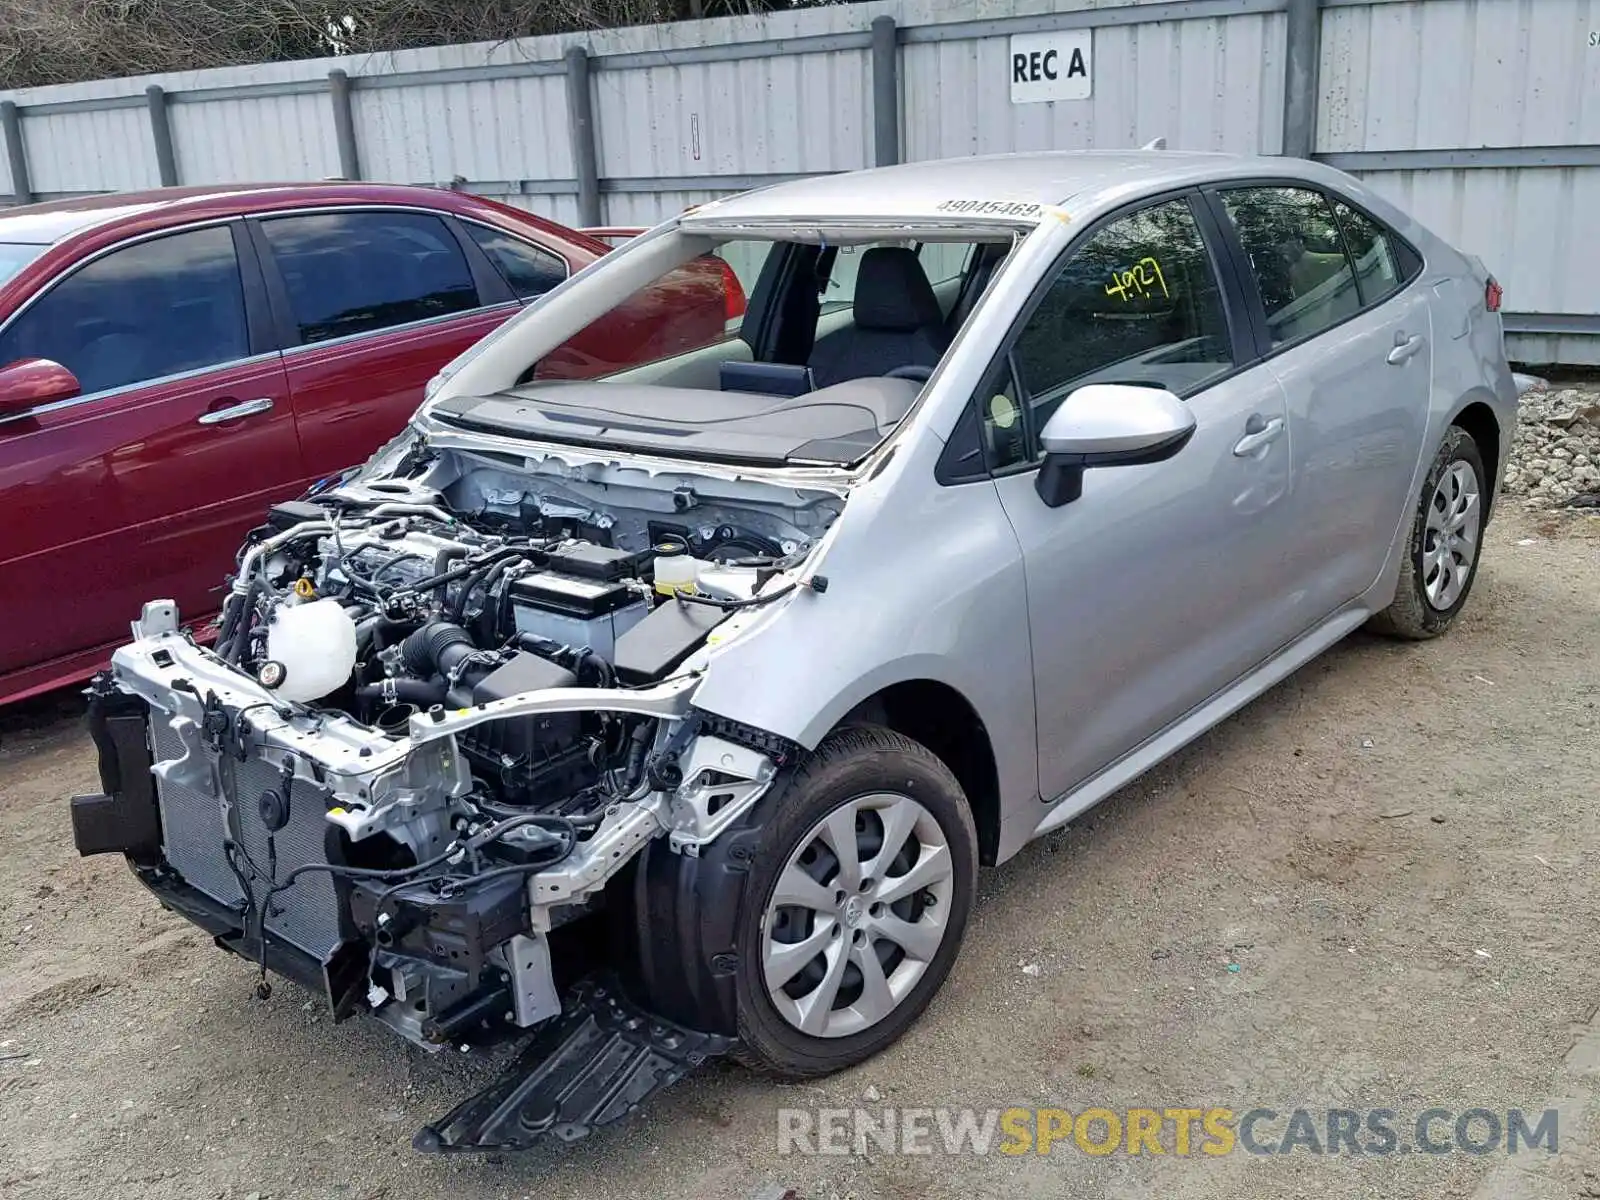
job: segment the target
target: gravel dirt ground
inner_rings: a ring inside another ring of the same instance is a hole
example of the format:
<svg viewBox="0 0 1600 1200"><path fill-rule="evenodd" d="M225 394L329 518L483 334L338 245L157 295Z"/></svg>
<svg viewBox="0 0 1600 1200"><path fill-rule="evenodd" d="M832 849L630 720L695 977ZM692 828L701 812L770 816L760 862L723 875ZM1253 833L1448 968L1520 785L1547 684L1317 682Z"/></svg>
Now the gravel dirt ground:
<svg viewBox="0 0 1600 1200"><path fill-rule="evenodd" d="M955 975L920 1024L885 1056L814 1086L779 1086L728 1065L709 1068L626 1123L568 1148L505 1157L423 1158L410 1150L410 1134L487 1079L482 1064L412 1050L369 1021L332 1026L306 994L282 983L265 1004L252 999L252 968L219 952L135 885L119 860L74 856L64 800L98 785L73 696L57 696L0 716L0 1194L18 1197L225 1197L233 1200L675 1196L737 1200L792 1191L799 1200L992 1196L1333 1197L1600 1197L1596 1149L1600 899L1589 885L1600 835L1600 520L1507 509L1491 530L1475 594L1454 632L1432 644L1402 645L1356 635L1080 822L988 873ZM882 1106L1271 1107L1562 1109L1559 1155L1090 1157L1067 1145L1046 1156L779 1156L777 1109Z"/></svg>

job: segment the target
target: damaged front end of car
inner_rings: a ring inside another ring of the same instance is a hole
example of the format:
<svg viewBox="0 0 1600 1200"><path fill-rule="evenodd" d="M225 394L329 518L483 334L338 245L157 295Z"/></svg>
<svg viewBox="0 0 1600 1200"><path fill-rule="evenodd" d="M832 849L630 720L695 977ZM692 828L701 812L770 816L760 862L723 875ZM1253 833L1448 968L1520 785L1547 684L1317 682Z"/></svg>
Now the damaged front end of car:
<svg viewBox="0 0 1600 1200"><path fill-rule="evenodd" d="M842 490L795 488L526 454L512 460L489 446L399 455L318 497L278 506L244 546L212 648L185 631L171 602L150 603L89 694L104 793L72 800L73 831L82 854L120 852L159 901L259 968L263 998L275 973L323 996L336 1020L365 1011L423 1048L527 1041L503 1078L416 1136L419 1150L512 1149L551 1135L569 1140L620 1116L733 1041L730 1022L652 1011L629 984L642 971L671 971L639 949L653 916L643 850L697 867L699 857L766 792L798 746L693 707L694 695L719 646L826 582L808 571L813 551L843 504Z"/></svg>

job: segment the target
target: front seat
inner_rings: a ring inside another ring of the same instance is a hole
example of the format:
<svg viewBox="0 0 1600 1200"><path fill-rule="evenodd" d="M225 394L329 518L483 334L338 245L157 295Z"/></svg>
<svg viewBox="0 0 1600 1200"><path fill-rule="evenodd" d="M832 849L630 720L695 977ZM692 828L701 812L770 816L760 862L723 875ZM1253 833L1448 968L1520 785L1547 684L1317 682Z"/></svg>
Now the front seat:
<svg viewBox="0 0 1600 1200"><path fill-rule="evenodd" d="M935 367L948 345L940 306L914 251L906 247L875 247L863 253L856 280L853 323L817 340L809 360L818 389L850 379L880 376L902 366Z"/></svg>

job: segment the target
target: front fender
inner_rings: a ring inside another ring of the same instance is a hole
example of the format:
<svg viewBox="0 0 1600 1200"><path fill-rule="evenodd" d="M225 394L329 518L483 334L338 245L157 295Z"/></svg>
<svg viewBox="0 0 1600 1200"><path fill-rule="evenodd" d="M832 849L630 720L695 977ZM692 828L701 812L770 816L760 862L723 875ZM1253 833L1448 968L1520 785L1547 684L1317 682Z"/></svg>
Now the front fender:
<svg viewBox="0 0 1600 1200"><path fill-rule="evenodd" d="M715 651L708 664L693 705L815 748L850 710L892 684L927 679L949 686L966 698L988 729L998 769L1002 806L1022 803L1038 795L1036 730L1029 621L1021 553L993 486L989 481L946 487L934 483L931 464L904 447L889 470L851 495L813 569L829 578L826 594L804 591Z"/></svg>

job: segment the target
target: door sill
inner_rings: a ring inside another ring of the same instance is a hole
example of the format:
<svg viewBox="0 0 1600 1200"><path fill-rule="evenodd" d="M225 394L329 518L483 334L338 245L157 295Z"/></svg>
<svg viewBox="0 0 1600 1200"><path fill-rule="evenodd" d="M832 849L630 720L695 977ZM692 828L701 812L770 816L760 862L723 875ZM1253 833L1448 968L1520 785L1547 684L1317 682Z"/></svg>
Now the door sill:
<svg viewBox="0 0 1600 1200"><path fill-rule="evenodd" d="M1359 628L1372 614L1368 608L1361 606L1343 609L1279 651L1207 701L1198 706L1095 775L1050 803L1050 808L1030 836L1030 840L1058 828L1161 762Z"/></svg>

